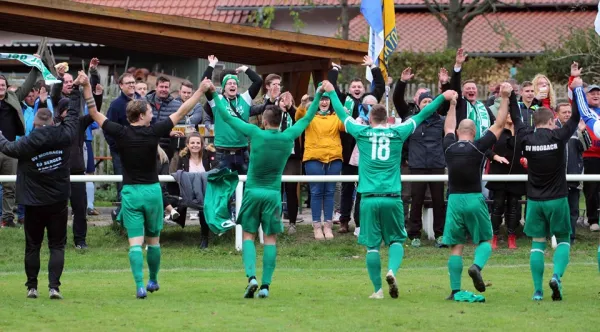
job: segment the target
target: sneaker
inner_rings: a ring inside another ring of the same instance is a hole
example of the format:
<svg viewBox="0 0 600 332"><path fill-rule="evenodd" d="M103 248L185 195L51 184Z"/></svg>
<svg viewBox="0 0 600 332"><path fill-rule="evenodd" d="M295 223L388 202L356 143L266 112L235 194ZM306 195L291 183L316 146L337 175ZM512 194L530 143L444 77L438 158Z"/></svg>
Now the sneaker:
<svg viewBox="0 0 600 332"><path fill-rule="evenodd" d="M147 293L146 289L143 288L145 287L141 287L137 289L136 296L137 299L145 299L147 297Z"/></svg>
<svg viewBox="0 0 600 332"><path fill-rule="evenodd" d="M49 291L49 298L52 300L57 300L63 299L63 297L57 289L54 289L52 287Z"/></svg>
<svg viewBox="0 0 600 332"><path fill-rule="evenodd" d="M335 211L333 218L333 220L336 224L339 223L339 220L341 216L341 213L339 211Z"/></svg>
<svg viewBox="0 0 600 332"><path fill-rule="evenodd" d="M199 220L199 214L197 213L190 213L190 220Z"/></svg>
<svg viewBox="0 0 600 332"><path fill-rule="evenodd" d="M79 250L83 250L88 249L88 245L84 242L81 242L77 244L76 243L75 248Z"/></svg>
<svg viewBox="0 0 600 332"><path fill-rule="evenodd" d="M117 222L118 213L116 209L111 211L111 218L114 224L115 223Z"/></svg>
<svg viewBox="0 0 600 332"><path fill-rule="evenodd" d="M435 245L433 245L437 248L447 248L447 244L446 246L443 242L443 236L440 236L436 238Z"/></svg>
<svg viewBox="0 0 600 332"><path fill-rule="evenodd" d="M269 295L269 289L264 286L261 286L261 288L258 293L258 297L261 298L267 298Z"/></svg>
<svg viewBox="0 0 600 332"><path fill-rule="evenodd" d="M493 250L496 250L497 248L498 237L497 235L493 235L493 238L491 244Z"/></svg>
<svg viewBox="0 0 600 332"><path fill-rule="evenodd" d="M473 284L476 290L480 292L485 292L486 288L486 286L481 275L481 273L480 269L477 265L473 264L468 270L468 273L472 280L473 280Z"/></svg>
<svg viewBox="0 0 600 332"><path fill-rule="evenodd" d="M146 289L148 292L152 293L159 290L160 289L159 284L155 281L149 280L147 284Z"/></svg>
<svg viewBox="0 0 600 332"><path fill-rule="evenodd" d="M391 270L387 272L386 279L386 280L389 286L389 293L391 297L395 299L398 298L399 293L396 281L396 279L392 271Z"/></svg>
<svg viewBox="0 0 600 332"><path fill-rule="evenodd" d="M294 224L290 224L288 228L288 235L292 235L296 233L296 225Z"/></svg>
<svg viewBox="0 0 600 332"><path fill-rule="evenodd" d="M411 246L415 248L419 248L421 246L421 242L419 238L413 238L411 242Z"/></svg>
<svg viewBox="0 0 600 332"><path fill-rule="evenodd" d="M200 249L207 249L209 241L208 236L201 236L200 241Z"/></svg>
<svg viewBox="0 0 600 332"><path fill-rule="evenodd" d="M595 232L596 232L600 231L600 227L599 224L595 223L596 224L591 224L590 227L590 231Z"/></svg>
<svg viewBox="0 0 600 332"><path fill-rule="evenodd" d="M100 215L100 212L93 208L88 208L87 211L87 215L91 216L95 216Z"/></svg>
<svg viewBox="0 0 600 332"><path fill-rule="evenodd" d="M16 228L17 226L14 222L13 220L3 220L0 227L3 228Z"/></svg>
<svg viewBox="0 0 600 332"><path fill-rule="evenodd" d="M552 290L552 300L555 301L561 301L562 299L562 284L560 280L556 274L555 273L549 283L549 285Z"/></svg>
<svg viewBox="0 0 600 332"><path fill-rule="evenodd" d="M33 288L29 288L31 289L28 289L27 298L33 299L37 299L39 295L37 289Z"/></svg>
<svg viewBox="0 0 600 332"><path fill-rule="evenodd" d="M536 301L540 301L543 300L543 292L541 291L535 291L534 296L533 294L532 300Z"/></svg>
<svg viewBox="0 0 600 332"><path fill-rule="evenodd" d="M515 234L512 234L508 235L508 248L511 249L517 249L516 240L516 236Z"/></svg>
<svg viewBox="0 0 600 332"><path fill-rule="evenodd" d="M383 291L384 290L380 289L376 292L375 292L370 296L368 297L371 299L383 299L384 297Z"/></svg>
<svg viewBox="0 0 600 332"><path fill-rule="evenodd" d="M176 209L174 208L173 208L170 213L170 216L171 220L175 220L179 218L180 216L180 215Z"/></svg>
<svg viewBox="0 0 600 332"><path fill-rule="evenodd" d="M258 288L258 284L255 278L252 278L249 282L247 286L244 294L244 298L248 298L249 299L254 298L254 294Z"/></svg>
<svg viewBox="0 0 600 332"><path fill-rule="evenodd" d="M354 236L358 237L360 234L360 227L355 227L354 234Z"/></svg>

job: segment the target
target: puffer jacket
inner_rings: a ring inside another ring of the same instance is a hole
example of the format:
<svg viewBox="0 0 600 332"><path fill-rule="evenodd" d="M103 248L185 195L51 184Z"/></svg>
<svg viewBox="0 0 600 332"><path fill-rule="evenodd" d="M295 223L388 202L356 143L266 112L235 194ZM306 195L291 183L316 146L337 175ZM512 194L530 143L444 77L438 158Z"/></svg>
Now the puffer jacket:
<svg viewBox="0 0 600 332"><path fill-rule="evenodd" d="M330 114L325 116L321 115L316 115L307 128L305 132L305 146L304 150L303 161L315 160L327 164L335 160L342 160L342 145L340 137L340 132L345 132L345 127L335 114ZM299 107L296 112L296 121L302 118L306 113L305 107Z"/></svg>
<svg viewBox="0 0 600 332"><path fill-rule="evenodd" d="M146 99L149 103L151 107L153 112L153 116L152 123L162 121L168 118L171 114L175 113L179 109L182 104L182 102L170 96L163 100L162 100L157 96L155 91L146 95ZM159 146L165 150L169 150L170 140L170 136L160 138Z"/></svg>

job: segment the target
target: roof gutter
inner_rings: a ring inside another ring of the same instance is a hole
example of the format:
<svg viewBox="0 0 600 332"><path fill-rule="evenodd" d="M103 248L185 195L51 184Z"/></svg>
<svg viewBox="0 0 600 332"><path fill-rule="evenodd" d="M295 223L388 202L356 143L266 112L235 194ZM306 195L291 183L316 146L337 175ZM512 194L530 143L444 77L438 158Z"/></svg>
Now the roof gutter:
<svg viewBox="0 0 600 332"><path fill-rule="evenodd" d="M471 52L470 51L469 56L474 57L482 57L505 58L513 58L517 57L519 58L539 56L544 52L488 52L490 53L484 52Z"/></svg>
<svg viewBox="0 0 600 332"><path fill-rule="evenodd" d="M229 11L240 10L249 11L258 10L262 8L272 7L276 10L292 9L297 10L326 9L340 9L340 5L309 5L297 6L294 5L290 6L276 5L274 6L217 6L216 10ZM519 4L515 5L499 4L497 6L501 8L522 9L530 9L553 8L563 8L565 9L572 8L573 4L564 3L556 4L552 4ZM411 10L418 9L425 10L429 7L425 5L418 5L413 4L409 5L395 5L395 9L400 9ZM597 7L593 4L578 4L578 6L585 7ZM360 5L349 5L348 8L360 8Z"/></svg>

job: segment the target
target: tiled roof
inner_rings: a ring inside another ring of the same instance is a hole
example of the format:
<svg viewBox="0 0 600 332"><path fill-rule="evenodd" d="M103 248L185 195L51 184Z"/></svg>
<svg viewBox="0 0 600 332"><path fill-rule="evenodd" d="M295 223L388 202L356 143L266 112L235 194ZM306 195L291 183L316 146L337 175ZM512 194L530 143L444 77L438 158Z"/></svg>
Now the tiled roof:
<svg viewBox="0 0 600 332"><path fill-rule="evenodd" d="M71 0L77 2L105 6L122 8L162 14L188 17L198 19L214 21L226 23L241 24L246 23L250 12L238 10L232 11L220 11L216 9L217 4L220 0Z"/></svg>
<svg viewBox="0 0 600 332"><path fill-rule="evenodd" d="M340 0L254 0L219 0L217 6L220 9L246 7L244 8L271 6L292 6L299 7L340 6ZM568 5L587 4L596 5L598 0L505 0L502 2L508 4L531 5L557 5L564 6ZM424 5L424 0L394 0L395 6L411 6ZM348 6L360 6L361 0L348 0ZM449 1L438 0L438 3L446 3ZM473 0L465 0L465 4L469 3Z"/></svg>
<svg viewBox="0 0 600 332"><path fill-rule="evenodd" d="M463 37L463 47L471 53L537 53L544 50L544 44L553 44L558 42L560 36L568 31L569 27L589 28L594 26L594 21L597 11L566 12L507 12L488 15L489 22L482 16L477 17L466 27ZM396 14L396 27L399 37L398 51L408 51L427 52L444 49L446 45L446 32L434 15L427 13L408 13L404 14ZM368 40L368 25L363 17L360 15L350 21L350 39L357 40ZM503 22L506 29L519 44L520 48L513 45L501 48L504 36L495 33L490 25L499 22Z"/></svg>

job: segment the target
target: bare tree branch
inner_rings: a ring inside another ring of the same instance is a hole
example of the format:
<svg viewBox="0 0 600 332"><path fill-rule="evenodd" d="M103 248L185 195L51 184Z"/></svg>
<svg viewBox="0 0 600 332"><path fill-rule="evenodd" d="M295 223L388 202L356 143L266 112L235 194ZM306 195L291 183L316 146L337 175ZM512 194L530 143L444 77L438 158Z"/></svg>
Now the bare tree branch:
<svg viewBox="0 0 600 332"><path fill-rule="evenodd" d="M463 21L465 25L465 26L469 23L476 17L487 13L491 11L495 11L495 4L496 0L485 0L485 2L480 4L480 6L476 8L472 11L463 16Z"/></svg>
<svg viewBox="0 0 600 332"><path fill-rule="evenodd" d="M518 49L522 48L518 41L506 27L503 22L501 22L496 16L496 22L492 22L487 14L480 15L485 19L487 23L492 29L495 33L504 37L504 39L500 45L500 49L503 50L511 45L513 45Z"/></svg>
<svg viewBox="0 0 600 332"><path fill-rule="evenodd" d="M448 23L448 19L447 14L443 14L443 9L439 2L436 0L424 0L424 2L426 6L429 10L438 20L444 27L447 27ZM433 5L432 3L431 1L433 1Z"/></svg>

